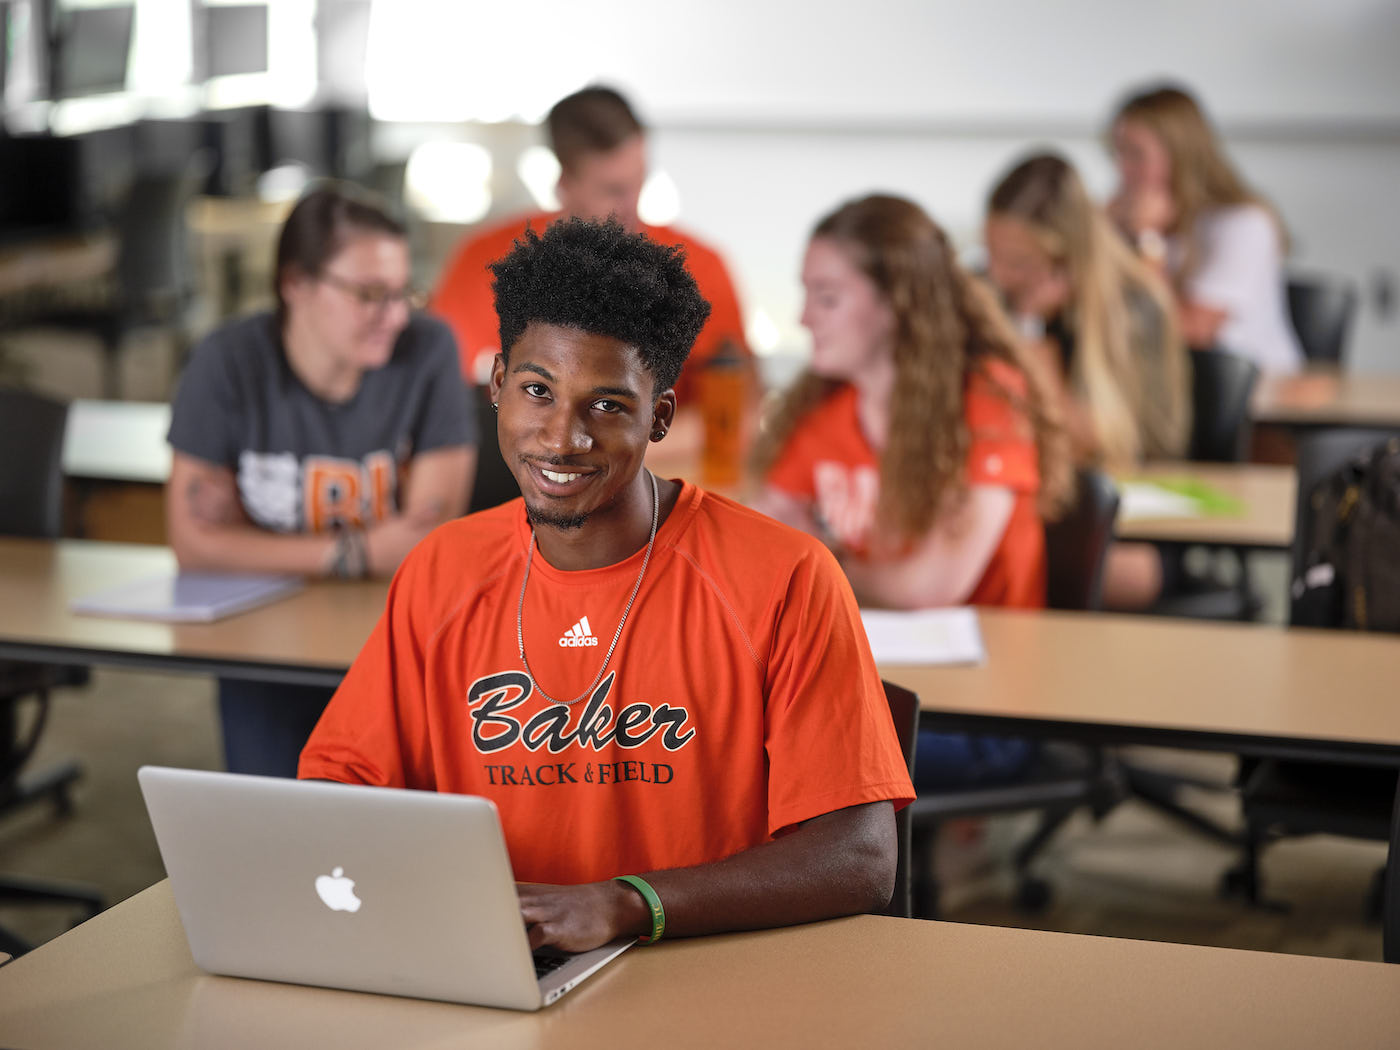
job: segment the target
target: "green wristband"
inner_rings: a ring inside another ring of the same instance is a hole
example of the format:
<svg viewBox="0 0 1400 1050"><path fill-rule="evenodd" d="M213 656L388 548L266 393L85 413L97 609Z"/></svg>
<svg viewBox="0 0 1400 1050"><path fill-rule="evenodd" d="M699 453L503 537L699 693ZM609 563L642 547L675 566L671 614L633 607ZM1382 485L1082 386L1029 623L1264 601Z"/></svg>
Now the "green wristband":
<svg viewBox="0 0 1400 1050"><path fill-rule="evenodd" d="M651 935L639 937L639 944L653 944L660 940L665 930L665 913L661 900L652 887L641 876L631 875L616 876L614 881L621 881L633 887L644 898L650 913L652 926Z"/></svg>

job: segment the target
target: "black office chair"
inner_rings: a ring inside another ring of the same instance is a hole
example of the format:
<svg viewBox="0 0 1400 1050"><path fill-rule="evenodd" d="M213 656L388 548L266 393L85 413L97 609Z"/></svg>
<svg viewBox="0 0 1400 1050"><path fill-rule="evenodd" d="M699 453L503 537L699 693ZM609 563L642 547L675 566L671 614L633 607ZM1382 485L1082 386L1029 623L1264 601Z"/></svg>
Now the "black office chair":
<svg viewBox="0 0 1400 1050"><path fill-rule="evenodd" d="M1263 898L1259 856L1268 844L1281 838L1323 833L1388 842L1393 808L1397 798L1396 770L1317 763L1264 760L1244 763L1241 770L1242 802L1246 828L1243 861L1224 875L1221 892L1240 896L1251 903L1279 909L1285 906ZM1400 435L1399 431L1348 429L1325 430L1303 437L1298 444L1298 489L1292 562L1292 579L1300 578L1313 539L1312 492L1345 464L1366 451ZM1318 622L1318 606L1304 608L1297 588L1291 594L1290 619L1296 626L1306 617L1306 625L1340 628L1342 624ZM1367 913L1377 919L1384 909L1385 868L1377 873L1366 903Z"/></svg>
<svg viewBox="0 0 1400 1050"><path fill-rule="evenodd" d="M928 861L938 826L948 819L1038 810L1043 813L1036 831L1017 849L1013 864L1018 878L1017 903L1025 910L1040 910L1050 901L1050 886L1030 873L1031 864L1068 818L1083 805L1099 817L1108 812L1123 797L1118 771L1101 750L1069 744L1041 744L1027 769L1011 783L924 793L908 808L912 829L913 884L915 915L936 918L940 887ZM1076 499L1070 510L1057 521L1046 525L1047 605L1053 609L1092 611L1100 607L1105 559L1112 539L1119 498L1112 480L1096 470L1079 470L1076 477Z"/></svg>
<svg viewBox="0 0 1400 1050"><path fill-rule="evenodd" d="M53 539L62 533L62 479L61 456L67 409L63 404L20 391L0 389L0 534ZM75 677L67 667L0 659L0 816L40 800L52 800L61 815L71 812L70 786L83 774L80 766L69 760L36 772L26 768L46 725L51 688L72 683ZM0 900L81 904L89 917L102 909L101 895L85 887L0 875ZM14 956L29 949L29 944L0 927L0 950ZM22 707L27 701L35 705L25 733Z"/></svg>
<svg viewBox="0 0 1400 1050"><path fill-rule="evenodd" d="M1261 371L1248 359L1219 350L1192 351L1193 417L1188 459L1198 462L1240 462L1247 456L1251 431L1249 405ZM1249 621L1257 618L1264 604L1251 583L1243 555L1238 555L1238 583L1228 584L1214 577L1183 573L1172 589L1164 593L1147 612L1159 615L1206 619ZM1162 544L1164 559L1182 560L1185 556L1181 545Z"/></svg>
<svg viewBox="0 0 1400 1050"><path fill-rule="evenodd" d="M1259 377L1259 367L1249 360L1224 350L1194 350L1191 355L1193 416L1188 458L1198 462L1238 462L1246 457L1251 430L1249 414L1250 400Z"/></svg>
<svg viewBox="0 0 1400 1050"><path fill-rule="evenodd" d="M470 396L474 399L480 434L476 471L468 512L472 513L502 504L521 495L518 485L503 459L499 447L496 414L492 407L489 388L482 386L471 386Z"/></svg>
<svg viewBox="0 0 1400 1050"><path fill-rule="evenodd" d="M1311 362L1340 364L1349 331L1358 303L1357 288L1352 281L1332 277L1295 275L1288 280L1286 290L1289 314L1306 359Z"/></svg>
<svg viewBox="0 0 1400 1050"><path fill-rule="evenodd" d="M1052 609L1088 611L1101 608L1106 554L1111 545L1119 501L1118 489L1107 475L1092 469L1080 469L1076 474L1076 496L1070 509L1055 522L1046 523L1047 607Z"/></svg>
<svg viewBox="0 0 1400 1050"><path fill-rule="evenodd" d="M911 691L886 681L882 681L891 715L911 779L914 773L919 705L918 697ZM906 918L912 916L911 869L910 859L912 846L910 807L906 807L895 814L898 855L894 891L884 914Z"/></svg>
<svg viewBox="0 0 1400 1050"><path fill-rule="evenodd" d="M132 182L116 220L118 247L116 268L106 284L60 289L50 296L48 304L24 318L25 327L52 327L97 336L102 350L102 396L113 400L120 397L120 352L128 334L140 328L157 327L170 331L175 340L175 362L182 362L191 344L186 320L194 298L193 271L188 258L185 212L188 202L207 177L208 163L204 153L197 153L183 172L138 174Z"/></svg>

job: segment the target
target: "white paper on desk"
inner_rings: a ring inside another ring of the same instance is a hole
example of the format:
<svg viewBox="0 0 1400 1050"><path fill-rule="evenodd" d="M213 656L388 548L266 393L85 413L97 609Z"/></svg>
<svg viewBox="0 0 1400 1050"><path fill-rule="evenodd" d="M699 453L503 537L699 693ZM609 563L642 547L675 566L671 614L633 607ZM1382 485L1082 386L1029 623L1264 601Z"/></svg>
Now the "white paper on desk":
<svg viewBox="0 0 1400 1050"><path fill-rule="evenodd" d="M84 614L178 622L210 622L278 600L301 589L303 582L299 577L265 574L181 573L149 577L74 599L70 603L70 611Z"/></svg>
<svg viewBox="0 0 1400 1050"><path fill-rule="evenodd" d="M862 610L861 615L876 663L928 665L949 664L981 664L986 662L986 655L975 610L965 607L904 612Z"/></svg>
<svg viewBox="0 0 1400 1050"><path fill-rule="evenodd" d="M1120 521L1167 518L1193 518L1202 516L1202 511L1198 503L1190 497L1159 486L1149 482L1131 481L1122 483L1119 488L1120 501L1118 515Z"/></svg>

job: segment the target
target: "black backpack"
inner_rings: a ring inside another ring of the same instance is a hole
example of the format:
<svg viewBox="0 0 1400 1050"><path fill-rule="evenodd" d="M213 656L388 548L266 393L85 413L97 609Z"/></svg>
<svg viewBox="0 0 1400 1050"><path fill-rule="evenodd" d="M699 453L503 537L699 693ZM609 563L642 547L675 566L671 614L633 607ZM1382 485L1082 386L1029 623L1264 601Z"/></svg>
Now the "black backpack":
<svg viewBox="0 0 1400 1050"><path fill-rule="evenodd" d="M1317 484L1308 497L1301 564L1292 585L1292 623L1301 626L1339 627L1362 630L1400 632L1400 436L1365 451Z"/></svg>

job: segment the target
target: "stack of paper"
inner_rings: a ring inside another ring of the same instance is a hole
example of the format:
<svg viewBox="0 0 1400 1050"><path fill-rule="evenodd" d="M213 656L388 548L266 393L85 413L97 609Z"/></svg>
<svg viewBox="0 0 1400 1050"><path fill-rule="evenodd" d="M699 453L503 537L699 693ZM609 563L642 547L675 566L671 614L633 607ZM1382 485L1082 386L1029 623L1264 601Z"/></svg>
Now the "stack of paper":
<svg viewBox="0 0 1400 1050"><path fill-rule="evenodd" d="M963 607L902 612L862 610L862 618L876 663L926 665L949 664L983 664L986 657L975 609Z"/></svg>
<svg viewBox="0 0 1400 1050"><path fill-rule="evenodd" d="M1188 496L1153 483L1140 481L1121 483L1118 516L1119 521L1168 518L1193 518L1202 516L1202 509L1197 501Z"/></svg>

